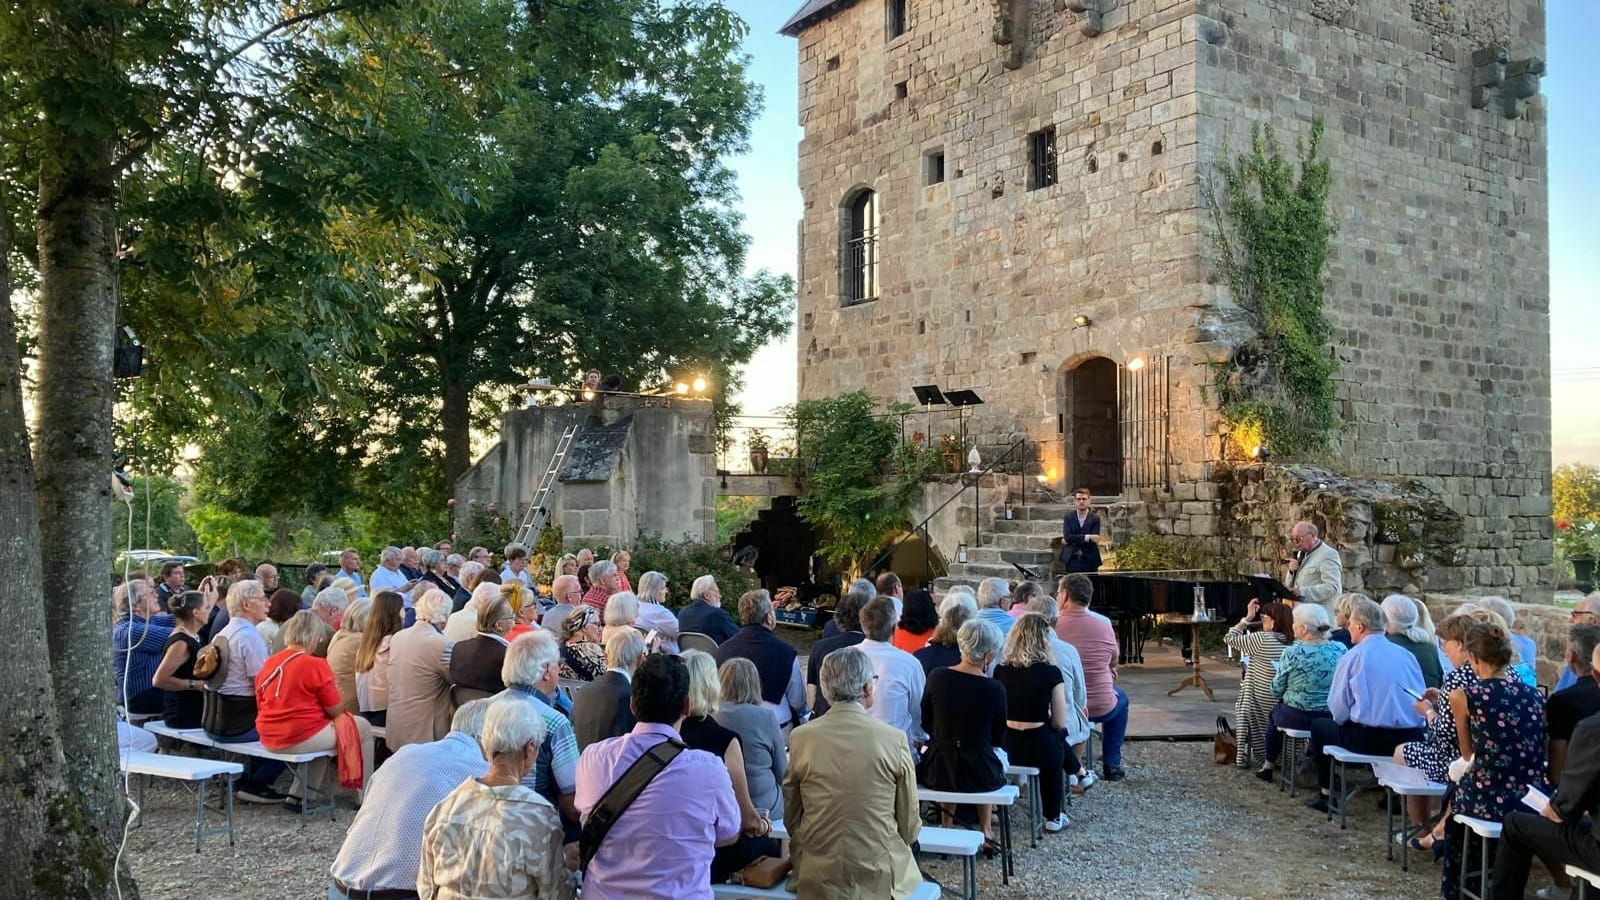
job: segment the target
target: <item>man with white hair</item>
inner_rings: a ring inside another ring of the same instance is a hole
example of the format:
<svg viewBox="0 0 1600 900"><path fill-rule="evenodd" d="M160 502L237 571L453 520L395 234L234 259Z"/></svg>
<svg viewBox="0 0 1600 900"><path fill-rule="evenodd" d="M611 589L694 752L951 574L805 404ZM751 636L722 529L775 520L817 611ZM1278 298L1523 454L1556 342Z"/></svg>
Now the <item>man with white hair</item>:
<svg viewBox="0 0 1600 900"><path fill-rule="evenodd" d="M580 751L591 744L627 733L636 722L630 706L632 674L645 653L644 640L635 628L612 634L606 641L604 650L607 671L574 695L572 721Z"/></svg>
<svg viewBox="0 0 1600 900"><path fill-rule="evenodd" d="M326 658L328 647L332 637L340 628L349 599L348 595L342 589L329 587L319 592L313 600L311 610L329 627L318 646L311 655Z"/></svg>
<svg viewBox="0 0 1600 900"><path fill-rule="evenodd" d="M1571 686L1551 693L1546 702L1546 714L1548 745L1548 775L1552 784L1558 784L1565 767L1569 743L1578 723L1600 711L1600 683L1596 682L1590 660L1600 643L1600 624L1573 624L1569 630L1564 670L1574 674L1576 679Z"/></svg>
<svg viewBox="0 0 1600 900"><path fill-rule="evenodd" d="M387 546L380 551L378 565L374 570L369 581L370 589L374 592L381 590L390 590L401 594L409 606L409 593L416 580L409 579L399 570L403 551L397 546Z"/></svg>
<svg viewBox="0 0 1600 900"><path fill-rule="evenodd" d="M1594 624L1600 624L1600 590L1588 594L1576 604L1570 614L1570 625ZM1564 667L1552 693L1566 689L1576 683L1580 676L1575 673L1575 669L1570 665Z"/></svg>
<svg viewBox="0 0 1600 900"><path fill-rule="evenodd" d="M397 750L374 774L330 871L330 900L357 900L368 897L415 896L424 821L433 807L463 781L485 775L489 769L478 743L491 700L481 699L465 703L453 716L450 732L437 741L407 745Z"/></svg>
<svg viewBox="0 0 1600 900"><path fill-rule="evenodd" d="M1362 597L1353 602L1348 623L1354 648L1341 656L1333 675L1327 703L1332 717L1317 719L1311 723L1308 756L1315 766L1319 792L1306 805L1320 812L1329 812L1332 760L1324 754L1324 746L1337 745L1355 753L1390 756L1398 745L1422 738L1423 719L1413 706L1413 697L1420 696L1426 686L1416 656L1397 644L1384 639L1386 617L1382 608L1370 599Z"/></svg>
<svg viewBox="0 0 1600 900"><path fill-rule="evenodd" d="M540 624L544 629L559 634L566 619L575 608L582 605L583 589L576 575L557 575L552 584L552 593L555 605L543 614Z"/></svg>
<svg viewBox="0 0 1600 900"><path fill-rule="evenodd" d="M602 560L591 564L588 573L590 587L581 599L583 603L594 608L603 613L608 599L614 594L620 592L620 579L617 565L609 560Z"/></svg>
<svg viewBox="0 0 1600 900"><path fill-rule="evenodd" d="M771 710L779 727L802 720L806 711L804 678L795 649L774 633L776 622L770 595L764 588L742 594L738 607L742 626L739 632L718 647L714 657L719 665L731 658L742 657L754 663L761 678L763 706Z"/></svg>
<svg viewBox="0 0 1600 900"><path fill-rule="evenodd" d="M263 562L254 569L255 580L261 583L264 592L269 598L280 587L280 576L276 567L269 563Z"/></svg>
<svg viewBox="0 0 1600 900"><path fill-rule="evenodd" d="M425 570L421 563L419 552L416 547L408 546L401 548L400 571L409 580L413 581L421 579Z"/></svg>
<svg viewBox="0 0 1600 900"><path fill-rule="evenodd" d="M1416 602L1413 598L1402 594L1393 594L1386 597L1381 605L1386 619L1385 631L1387 640L1404 648L1417 659L1426 685L1431 688L1441 688L1443 681L1443 671L1440 661L1440 654L1434 636L1419 624L1419 615Z"/></svg>
<svg viewBox="0 0 1600 900"><path fill-rule="evenodd" d="M720 606L722 597L713 575L705 574L696 578L691 587L689 603L677 612L680 632L692 632L704 634L719 644L731 638L737 631L738 627L732 616Z"/></svg>
<svg viewBox="0 0 1600 900"><path fill-rule="evenodd" d="M559 809L565 819L576 823L577 811L573 804L579 750L572 723L545 700L544 694L557 684L559 669L559 648L554 636L545 631L537 631L520 636L507 650L500 675L507 687L491 699L495 702L516 702L532 704L545 724L546 732L535 763L523 784L543 796Z"/></svg>
<svg viewBox="0 0 1600 900"><path fill-rule="evenodd" d="M1002 636L1008 635L1015 621L1004 608L1004 601L1010 597L1010 585L1004 578L990 577L980 581L977 592L978 618L996 625L1001 630Z"/></svg>
<svg viewBox="0 0 1600 900"><path fill-rule="evenodd" d="M1288 565L1288 587L1296 600L1329 605L1342 593L1342 561L1339 552L1321 540L1317 526L1309 521L1300 521L1291 528L1290 540L1296 552Z"/></svg>

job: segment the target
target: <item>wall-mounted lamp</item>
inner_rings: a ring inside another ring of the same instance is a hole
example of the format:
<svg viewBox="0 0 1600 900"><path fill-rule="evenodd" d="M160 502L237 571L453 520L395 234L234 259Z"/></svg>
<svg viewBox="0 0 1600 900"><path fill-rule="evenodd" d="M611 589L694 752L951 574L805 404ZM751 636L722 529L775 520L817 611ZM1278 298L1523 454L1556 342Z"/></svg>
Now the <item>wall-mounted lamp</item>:
<svg viewBox="0 0 1600 900"><path fill-rule="evenodd" d="M1077 327L1087 327L1091 324L1091 320L1085 315L1080 314L1073 317L1073 324Z"/></svg>
<svg viewBox="0 0 1600 900"><path fill-rule="evenodd" d="M1252 458L1259 462L1265 462L1269 460L1271 454L1268 445L1264 444L1258 444L1252 448L1251 454Z"/></svg>
<svg viewBox="0 0 1600 900"><path fill-rule="evenodd" d="M1138 371L1145 367L1145 359L1142 357L1135 357L1126 364L1126 368L1130 371Z"/></svg>

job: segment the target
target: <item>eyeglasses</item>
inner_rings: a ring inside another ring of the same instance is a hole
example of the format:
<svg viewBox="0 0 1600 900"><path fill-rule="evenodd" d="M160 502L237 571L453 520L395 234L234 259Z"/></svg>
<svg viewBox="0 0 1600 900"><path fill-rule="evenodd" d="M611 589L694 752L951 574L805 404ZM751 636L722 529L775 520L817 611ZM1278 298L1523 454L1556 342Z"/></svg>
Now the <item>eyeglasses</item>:
<svg viewBox="0 0 1600 900"><path fill-rule="evenodd" d="M1595 613L1584 610L1572 610L1570 614L1570 620L1575 621L1594 619Z"/></svg>

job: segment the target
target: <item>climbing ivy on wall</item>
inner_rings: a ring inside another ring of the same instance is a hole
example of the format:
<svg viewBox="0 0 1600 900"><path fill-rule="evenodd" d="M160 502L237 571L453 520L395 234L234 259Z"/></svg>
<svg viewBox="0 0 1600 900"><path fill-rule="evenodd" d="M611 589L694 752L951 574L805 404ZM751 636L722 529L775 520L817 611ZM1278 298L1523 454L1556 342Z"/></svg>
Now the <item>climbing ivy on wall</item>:
<svg viewBox="0 0 1600 900"><path fill-rule="evenodd" d="M1215 165L1223 196L1210 198L1217 225L1212 235L1218 254L1217 267L1239 306L1253 317L1259 336L1237 348L1231 358L1217 367L1216 382L1222 416L1236 451L1247 454L1257 445L1267 445L1275 455L1294 457L1324 449L1337 422L1333 381L1336 365L1327 349L1331 330L1324 309L1323 273L1330 241L1337 228L1326 213L1332 172L1321 150L1323 122L1314 119L1309 137L1296 142L1298 162L1286 159L1271 127L1255 126L1249 151Z"/></svg>

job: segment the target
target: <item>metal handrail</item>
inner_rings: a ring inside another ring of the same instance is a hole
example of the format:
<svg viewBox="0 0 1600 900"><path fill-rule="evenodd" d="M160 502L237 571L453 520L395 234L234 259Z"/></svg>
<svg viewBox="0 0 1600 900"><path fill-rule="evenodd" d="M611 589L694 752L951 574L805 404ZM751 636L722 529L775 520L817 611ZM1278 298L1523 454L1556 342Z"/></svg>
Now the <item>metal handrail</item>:
<svg viewBox="0 0 1600 900"><path fill-rule="evenodd" d="M921 521L911 528L906 535L896 542L863 570L868 573L873 572L905 542L919 533L923 535L925 551L925 564L928 581L932 580L931 560L928 555L928 548L931 542L927 530L928 523L952 502L964 494L970 486L975 495L974 510L975 540L978 533L981 512L978 501L980 479L994 470L997 466L1006 461L1020 448L1028 444L1029 440L1019 440L981 471L960 473L963 477L963 483L958 491L947 498ZM971 476L970 484L966 482L966 476Z"/></svg>

